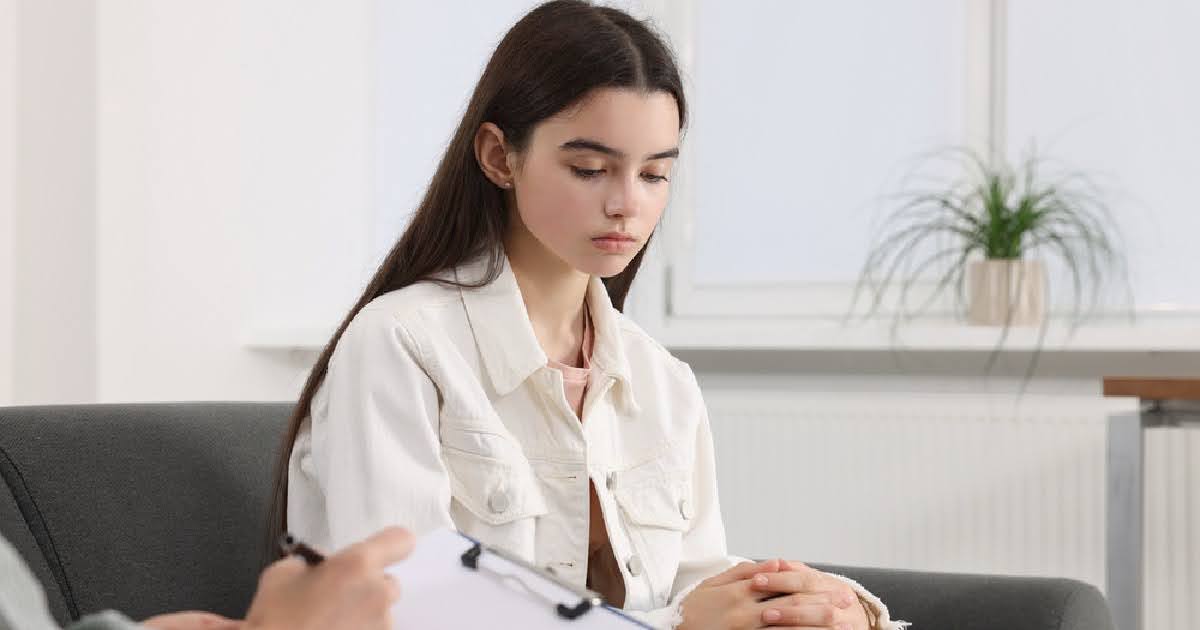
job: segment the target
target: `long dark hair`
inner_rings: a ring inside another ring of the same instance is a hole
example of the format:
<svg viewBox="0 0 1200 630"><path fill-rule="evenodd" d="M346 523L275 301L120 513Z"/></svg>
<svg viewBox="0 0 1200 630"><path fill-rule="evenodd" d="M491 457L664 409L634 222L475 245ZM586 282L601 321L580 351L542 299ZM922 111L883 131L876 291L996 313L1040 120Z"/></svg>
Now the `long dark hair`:
<svg viewBox="0 0 1200 630"><path fill-rule="evenodd" d="M616 8L596 6L581 0L554 0L535 7L511 28L497 46L479 80L463 116L410 223L317 358L293 410L276 467L273 496L268 517L268 550L285 528L289 460L303 420L308 416L311 402L325 376L334 348L354 316L375 297L426 280L471 287L483 286L498 278L503 262L503 241L509 218L502 190L484 176L474 154L474 137L483 122L492 122L502 130L510 151L523 152L536 125L576 103L594 89L609 87L668 93L676 100L681 130L687 118L681 79L671 49L653 27ZM621 273L602 280L614 306L621 310L645 252L645 246ZM480 256L488 256L488 272L478 284L464 285L432 276Z"/></svg>

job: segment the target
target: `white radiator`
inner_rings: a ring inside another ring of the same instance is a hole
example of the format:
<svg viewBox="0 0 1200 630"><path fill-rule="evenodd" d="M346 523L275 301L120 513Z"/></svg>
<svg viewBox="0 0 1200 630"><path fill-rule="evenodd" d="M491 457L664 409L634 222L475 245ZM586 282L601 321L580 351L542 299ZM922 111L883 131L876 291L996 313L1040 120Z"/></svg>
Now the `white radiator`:
<svg viewBox="0 0 1200 630"><path fill-rule="evenodd" d="M1200 628L1200 612L1195 608L1200 596L1200 428L1193 425L1188 427L1163 427L1148 430L1146 436L1146 529L1144 628Z"/></svg>
<svg viewBox="0 0 1200 630"><path fill-rule="evenodd" d="M1136 409L1135 401L1081 396L1011 396L875 393L814 394L712 389L705 390L713 427L722 504L731 552L748 557L783 557L817 562L939 571L1069 577L1105 587L1105 467L1107 414ZM1200 428L1153 428L1146 433L1146 535L1144 628L1200 627L1188 608L1200 595Z"/></svg>

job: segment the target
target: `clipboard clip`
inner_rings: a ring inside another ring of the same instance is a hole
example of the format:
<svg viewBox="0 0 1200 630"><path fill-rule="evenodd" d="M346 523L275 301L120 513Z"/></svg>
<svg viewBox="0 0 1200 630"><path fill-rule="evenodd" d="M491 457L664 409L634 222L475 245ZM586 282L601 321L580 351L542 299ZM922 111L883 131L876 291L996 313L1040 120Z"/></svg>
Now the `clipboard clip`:
<svg viewBox="0 0 1200 630"><path fill-rule="evenodd" d="M500 580L514 583L530 594L543 599L554 606L558 615L567 620L577 619L592 609L604 605L602 597L594 591L579 588L566 582L548 570L534 566L500 549L486 546L476 540L473 546L462 554L461 561L464 567L490 575ZM537 574L580 597L579 601L572 605L554 601L531 587L515 574L507 574L479 565L479 558L485 552L498 556L531 572Z"/></svg>

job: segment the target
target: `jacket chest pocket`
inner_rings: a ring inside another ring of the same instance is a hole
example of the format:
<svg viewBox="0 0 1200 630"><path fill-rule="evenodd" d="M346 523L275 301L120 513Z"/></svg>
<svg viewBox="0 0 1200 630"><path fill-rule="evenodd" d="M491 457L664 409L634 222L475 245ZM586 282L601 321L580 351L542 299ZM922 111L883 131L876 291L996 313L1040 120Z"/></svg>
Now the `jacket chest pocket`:
<svg viewBox="0 0 1200 630"><path fill-rule="evenodd" d="M535 529L537 518L548 513L547 505L537 480L527 460L504 445L490 444L479 450L474 446L492 440L504 440L501 436L482 434L471 436L467 443L457 442L452 444L443 439L442 455L449 474L452 496L451 515L456 527L465 534L487 544L502 548L531 560L535 554Z"/></svg>
<svg viewBox="0 0 1200 630"><path fill-rule="evenodd" d="M692 510L692 488L688 477L683 470L663 470L655 466L648 470L639 467L628 471L614 473L613 495L622 512L622 516L634 548L632 557L624 560L626 568L634 579L648 578L656 605L664 605L671 590L680 560L683 534L690 528L694 514Z"/></svg>

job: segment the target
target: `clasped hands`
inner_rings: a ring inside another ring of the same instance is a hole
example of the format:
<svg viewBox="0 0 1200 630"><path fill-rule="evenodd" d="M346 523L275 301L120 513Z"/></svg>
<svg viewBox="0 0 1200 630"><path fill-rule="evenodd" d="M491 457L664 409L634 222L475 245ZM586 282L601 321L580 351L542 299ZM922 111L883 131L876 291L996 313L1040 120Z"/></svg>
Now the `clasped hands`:
<svg viewBox="0 0 1200 630"><path fill-rule="evenodd" d="M831 630L870 630L870 623L866 609L851 586L844 581L799 562L775 559L757 563L744 562L703 581L683 600L683 623L678 626L678 630L743 630L779 627Z"/></svg>

